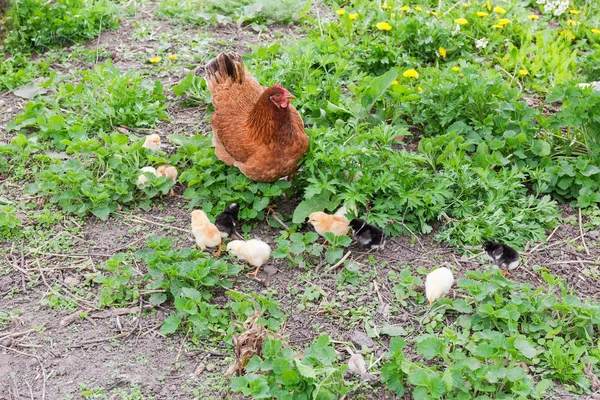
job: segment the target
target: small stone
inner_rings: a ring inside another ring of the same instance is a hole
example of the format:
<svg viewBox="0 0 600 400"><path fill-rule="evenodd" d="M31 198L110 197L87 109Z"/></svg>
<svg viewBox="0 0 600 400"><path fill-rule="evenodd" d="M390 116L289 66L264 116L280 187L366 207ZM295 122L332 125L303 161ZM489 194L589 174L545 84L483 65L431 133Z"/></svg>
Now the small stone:
<svg viewBox="0 0 600 400"><path fill-rule="evenodd" d="M600 231L596 230L595 231L591 231L586 233L586 235L595 240L597 240L600 236Z"/></svg>
<svg viewBox="0 0 600 400"><path fill-rule="evenodd" d="M206 368L206 365L204 363L200 363L196 369L194 373L194 376L198 376L202 374Z"/></svg>
<svg viewBox="0 0 600 400"><path fill-rule="evenodd" d="M69 276L64 279L64 283L69 286L77 286L80 282L77 278L71 277Z"/></svg>
<svg viewBox="0 0 600 400"><path fill-rule="evenodd" d="M268 265L264 267L263 270L268 276L272 276L276 274L278 271L277 267L273 265Z"/></svg>
<svg viewBox="0 0 600 400"><path fill-rule="evenodd" d="M23 222L25 222L27 220L27 216L26 214L21 212L17 212L15 215L15 218Z"/></svg>
<svg viewBox="0 0 600 400"><path fill-rule="evenodd" d="M350 285L346 286L345 290L348 292L353 294L357 292L357 289L353 286Z"/></svg>
<svg viewBox="0 0 600 400"><path fill-rule="evenodd" d="M353 343L360 347L364 346L367 347L373 347L374 343L371 338L370 338L364 333L360 331L356 330L354 330L350 338Z"/></svg>
<svg viewBox="0 0 600 400"><path fill-rule="evenodd" d="M360 375L366 374L367 372L366 361L365 363L364 357L359 353L357 353L352 355L348 361L348 369L355 374Z"/></svg>
<svg viewBox="0 0 600 400"><path fill-rule="evenodd" d="M362 374L361 373L360 377L363 382L366 382L372 385L376 384L379 380L377 376L371 373L367 373L369 372Z"/></svg>
<svg viewBox="0 0 600 400"><path fill-rule="evenodd" d="M383 318L383 319L387 320L389 318L390 314L390 305L387 303L382 303L384 304L380 304L377 309L378 313L380 313Z"/></svg>
<svg viewBox="0 0 600 400"><path fill-rule="evenodd" d="M212 363L207 365L206 366L206 370L209 372L213 372L216 368L216 366Z"/></svg>

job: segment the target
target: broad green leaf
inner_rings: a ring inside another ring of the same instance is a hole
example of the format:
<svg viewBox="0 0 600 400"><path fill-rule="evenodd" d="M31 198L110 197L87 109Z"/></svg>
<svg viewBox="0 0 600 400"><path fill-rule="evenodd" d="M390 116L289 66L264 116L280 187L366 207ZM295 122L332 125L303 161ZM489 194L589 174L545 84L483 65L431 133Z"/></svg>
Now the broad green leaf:
<svg viewBox="0 0 600 400"><path fill-rule="evenodd" d="M382 328L380 329L380 333L383 334L390 336L403 336L407 335L407 334L406 330L402 327L397 325L391 325L387 323L384 323Z"/></svg>
<svg viewBox="0 0 600 400"><path fill-rule="evenodd" d="M390 87L393 81L397 78L398 74L398 70L395 68L378 77L373 79L369 84L366 90L362 93L361 98L361 106L363 107L362 114L364 115L368 114L375 103L379 97L384 94L386 90Z"/></svg>
<svg viewBox="0 0 600 400"><path fill-rule="evenodd" d="M410 384L418 386L427 386L429 380L427 371L423 369L417 369L408 374L408 380Z"/></svg>
<svg viewBox="0 0 600 400"><path fill-rule="evenodd" d="M316 370L314 368L303 363L301 360L295 359L296 367L298 368L298 372L304 377L309 378L317 378Z"/></svg>
<svg viewBox="0 0 600 400"><path fill-rule="evenodd" d="M531 151L536 155L541 157L550 155L551 151L551 148L549 143L544 140L538 139L534 140L533 141Z"/></svg>
<svg viewBox="0 0 600 400"><path fill-rule="evenodd" d="M175 315L176 314L171 314L163 323L160 329L160 333L166 335L174 333L178 328L181 322L180 318Z"/></svg>
<svg viewBox="0 0 600 400"><path fill-rule="evenodd" d="M537 351L530 341L523 337L518 337L514 342L514 347L521 352L521 354L530 359L531 359L537 355Z"/></svg>
<svg viewBox="0 0 600 400"><path fill-rule="evenodd" d="M167 300L167 297L165 293L152 293L149 299L150 304L155 305L159 305L163 303Z"/></svg>
<svg viewBox="0 0 600 400"><path fill-rule="evenodd" d="M442 354L440 354L443 348L443 342L439 339L434 337L430 337L418 343L417 348L417 353L421 355L426 359L431 359L437 356L442 357Z"/></svg>
<svg viewBox="0 0 600 400"><path fill-rule="evenodd" d="M321 211L328 208L331 204L330 197L330 193L326 191L320 193L309 199L303 200L296 208L294 212L292 222L296 224L304 223L310 214L317 211Z"/></svg>

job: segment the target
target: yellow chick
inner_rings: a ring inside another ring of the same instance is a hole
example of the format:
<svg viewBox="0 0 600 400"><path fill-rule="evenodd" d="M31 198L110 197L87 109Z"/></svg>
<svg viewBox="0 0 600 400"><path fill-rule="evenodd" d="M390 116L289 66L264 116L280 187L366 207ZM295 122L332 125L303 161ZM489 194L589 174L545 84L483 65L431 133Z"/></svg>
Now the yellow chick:
<svg viewBox="0 0 600 400"><path fill-rule="evenodd" d="M245 261L251 265L257 267L255 271L250 274L256 277L261 266L269 259L271 252L270 246L266 243L257 239L253 239L246 241L238 240L234 240L228 243L227 247L227 251L231 253L241 260Z"/></svg>
<svg viewBox="0 0 600 400"><path fill-rule="evenodd" d="M144 142L143 147L152 150L159 150L161 145L161 140L159 135L157 134L151 134L146 137Z"/></svg>
<svg viewBox="0 0 600 400"><path fill-rule="evenodd" d="M195 210L191 212L192 220L192 233L195 238L197 246L203 251L208 247L218 247L218 251L217 255L220 255L221 251L221 234L214 224L212 224L205 213L201 210Z"/></svg>
<svg viewBox="0 0 600 400"><path fill-rule="evenodd" d="M166 165L161 166L156 169L156 176L166 176L168 177L175 182L177 181L178 172L175 167L172 166L168 164L164 164ZM168 196L173 196L174 193L172 189L168 192Z"/></svg>
<svg viewBox="0 0 600 400"><path fill-rule="evenodd" d="M136 183L137 187L145 183L149 180L145 175L146 174L140 174ZM141 172L150 172L157 176L157 171L154 167L148 166L141 169Z"/></svg>
<svg viewBox="0 0 600 400"><path fill-rule="evenodd" d="M318 234L322 236L327 232L331 232L337 236L342 235L347 235L350 229L349 220L345 217L346 209L343 205L334 215L330 215L324 212L315 212L309 215L308 222L312 224Z"/></svg>
<svg viewBox="0 0 600 400"><path fill-rule="evenodd" d="M156 175L159 176L166 176L173 180L175 183L178 175L178 172L175 167L172 166L168 164L164 164L166 165L161 166L156 169Z"/></svg>
<svg viewBox="0 0 600 400"><path fill-rule="evenodd" d="M436 300L448 294L454 282L454 278L451 270L445 267L441 267L431 272L426 276L425 285L426 297L431 305Z"/></svg>

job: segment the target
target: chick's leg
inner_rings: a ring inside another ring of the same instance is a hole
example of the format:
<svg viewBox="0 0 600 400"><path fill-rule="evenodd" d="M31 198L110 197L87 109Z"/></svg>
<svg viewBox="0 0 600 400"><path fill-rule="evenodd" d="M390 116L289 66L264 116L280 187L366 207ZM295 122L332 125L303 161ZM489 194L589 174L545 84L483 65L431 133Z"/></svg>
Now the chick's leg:
<svg viewBox="0 0 600 400"><path fill-rule="evenodd" d="M260 269L260 265L259 268L258 266L254 272L247 274L250 275L257 279L257 275Z"/></svg>
<svg viewBox="0 0 600 400"><path fill-rule="evenodd" d="M506 278L510 277L511 275L511 274L508 269L501 269L501 274Z"/></svg>
<svg viewBox="0 0 600 400"><path fill-rule="evenodd" d="M222 247L223 241L221 241L218 245L218 249L216 255L218 258L221 255L222 251Z"/></svg>

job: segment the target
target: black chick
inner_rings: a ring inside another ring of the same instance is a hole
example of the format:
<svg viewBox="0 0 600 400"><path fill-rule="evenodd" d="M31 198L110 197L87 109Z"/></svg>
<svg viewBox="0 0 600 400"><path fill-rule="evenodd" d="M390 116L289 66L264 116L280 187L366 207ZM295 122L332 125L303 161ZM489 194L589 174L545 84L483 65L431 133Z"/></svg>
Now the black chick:
<svg viewBox="0 0 600 400"><path fill-rule="evenodd" d="M238 224L238 220L239 206L237 203L232 203L227 206L223 212L216 216L215 225L220 232L222 237L225 238L232 236L236 232L236 228Z"/></svg>
<svg viewBox="0 0 600 400"><path fill-rule="evenodd" d="M369 224L365 221L361 219L356 218L350 221L350 225L354 232L354 238L360 247L370 249L383 248L385 243L385 235L383 230L379 228Z"/></svg>
<svg viewBox="0 0 600 400"><path fill-rule="evenodd" d="M508 276L509 274L508 270L512 270L518 267L520 257L517 251L507 245L501 243L489 242L489 241L484 243L483 248L488 255L501 270L504 276Z"/></svg>

